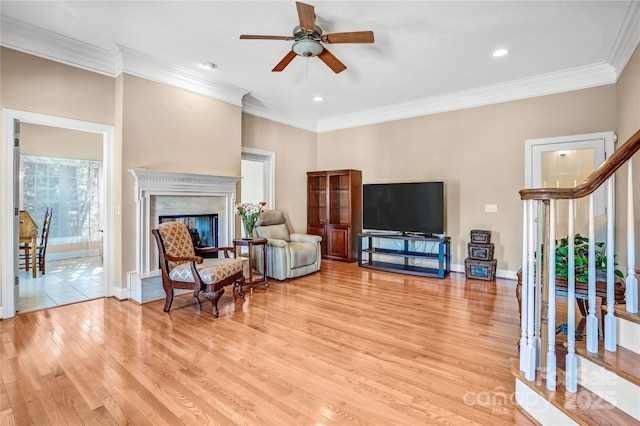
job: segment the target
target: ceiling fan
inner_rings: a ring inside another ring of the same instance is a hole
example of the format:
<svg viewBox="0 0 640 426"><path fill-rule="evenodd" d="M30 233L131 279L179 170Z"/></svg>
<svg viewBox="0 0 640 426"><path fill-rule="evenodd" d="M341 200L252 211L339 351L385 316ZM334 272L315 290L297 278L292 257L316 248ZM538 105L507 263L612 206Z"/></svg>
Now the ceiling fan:
<svg viewBox="0 0 640 426"><path fill-rule="evenodd" d="M299 2L296 2L297 11L299 19L299 25L294 28L292 36L246 35L241 35L239 39L274 40L294 41L292 49L275 67L272 72L280 72L297 56L310 57L317 56L336 73L344 71L347 67L324 47L322 43L326 44L337 43L374 43L374 37L373 31L344 32L340 33L323 34L322 29L315 25L315 17L314 6Z"/></svg>

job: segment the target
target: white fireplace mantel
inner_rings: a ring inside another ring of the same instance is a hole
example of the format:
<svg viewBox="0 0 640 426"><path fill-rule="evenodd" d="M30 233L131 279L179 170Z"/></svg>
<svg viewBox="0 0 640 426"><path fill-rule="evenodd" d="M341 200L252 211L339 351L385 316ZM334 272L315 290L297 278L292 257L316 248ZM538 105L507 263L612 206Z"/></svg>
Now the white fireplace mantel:
<svg viewBox="0 0 640 426"><path fill-rule="evenodd" d="M135 177L136 225L136 273L143 275L149 273L150 258L149 247L149 242L152 236L151 231L155 219L150 217L151 203L151 196L201 196L224 197L225 212L219 213L225 216L227 227L220 232L220 245L227 246L231 244L235 234L234 206L236 199L236 185L240 177L188 173L167 171L140 169L130 169L129 172Z"/></svg>

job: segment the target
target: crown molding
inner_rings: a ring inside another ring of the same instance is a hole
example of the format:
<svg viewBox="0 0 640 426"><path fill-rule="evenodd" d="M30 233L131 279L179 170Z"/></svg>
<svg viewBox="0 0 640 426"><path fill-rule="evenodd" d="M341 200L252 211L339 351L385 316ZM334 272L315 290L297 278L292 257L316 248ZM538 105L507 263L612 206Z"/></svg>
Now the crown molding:
<svg viewBox="0 0 640 426"><path fill-rule="evenodd" d="M640 42L640 2L636 1L631 1L624 20L607 60L608 63L612 65L618 77L621 75L627 63L631 57L634 51Z"/></svg>
<svg viewBox="0 0 640 426"><path fill-rule="evenodd" d="M118 44L117 49L122 57L121 62L122 72L142 78L189 91L211 98L242 107L242 99L249 91L233 85L217 81L204 74L179 66L167 63L150 56Z"/></svg>
<svg viewBox="0 0 640 426"><path fill-rule="evenodd" d="M279 107L259 101L249 95L244 98L242 111L244 113L295 127L312 132L317 133L318 129L317 120L309 115L292 112L283 108Z"/></svg>
<svg viewBox="0 0 640 426"><path fill-rule="evenodd" d="M215 80L207 75L179 66L166 63L152 57L119 45L110 50L103 49L2 15L1 20L2 27L0 41L0 45L19 51L79 68L109 76L115 77L123 72L156 82L192 92L238 106L242 106L242 98L248 90Z"/></svg>
<svg viewBox="0 0 640 426"><path fill-rule="evenodd" d="M505 102L565 92L616 83L617 76L613 67L602 63L519 80L469 90L371 109L357 113L321 119L318 123L318 133L403 119Z"/></svg>
<svg viewBox="0 0 640 426"><path fill-rule="evenodd" d="M112 77L116 75L114 52L91 45L87 43L54 33L9 17L1 14L0 19L1 28L0 45L22 52L72 66Z"/></svg>

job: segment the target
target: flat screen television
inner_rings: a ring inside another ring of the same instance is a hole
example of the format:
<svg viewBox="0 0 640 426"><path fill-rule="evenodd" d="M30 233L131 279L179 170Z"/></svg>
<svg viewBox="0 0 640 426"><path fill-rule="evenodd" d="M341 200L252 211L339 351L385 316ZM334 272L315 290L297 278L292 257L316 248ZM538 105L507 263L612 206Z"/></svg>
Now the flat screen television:
<svg viewBox="0 0 640 426"><path fill-rule="evenodd" d="M363 228L369 230L389 231L406 233L431 234L444 234L444 182L415 182L413 183L391 183L369 184L363 185Z"/></svg>

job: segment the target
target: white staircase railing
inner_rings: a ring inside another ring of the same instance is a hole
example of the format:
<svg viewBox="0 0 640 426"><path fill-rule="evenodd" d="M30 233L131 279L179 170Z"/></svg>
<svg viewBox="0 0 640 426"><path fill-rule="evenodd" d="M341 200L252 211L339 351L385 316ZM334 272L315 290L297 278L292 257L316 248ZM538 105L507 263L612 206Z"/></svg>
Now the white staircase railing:
<svg viewBox="0 0 640 426"><path fill-rule="evenodd" d="M615 283L615 223L624 223L624 219L616 220L614 197L615 189L615 173L626 163L628 177L627 184L626 238L627 250L625 287L626 310L631 313L638 313L638 288L635 267L635 248L633 170L631 158L640 148L640 130L593 173L575 188L557 188L525 189L519 192L524 203L523 214L523 262L520 293L521 307L520 368L526 381L535 381L537 371L541 371L547 390L556 391L556 302L558 286L556 279L556 213L558 200L569 200L567 224L568 254L568 274L566 286L567 306L567 350L565 368L565 387L570 392L576 392L577 387L576 328L575 308L577 295L576 291L574 223L575 200L587 197L589 202L588 261L587 288L588 310L586 321L586 349L592 353L597 353L600 333L596 309L597 276L596 269L606 267L606 290L607 312L604 318L604 347L606 351L616 352ZM596 249L593 201L593 192L604 184L607 190L607 214L606 265L596 265Z"/></svg>

